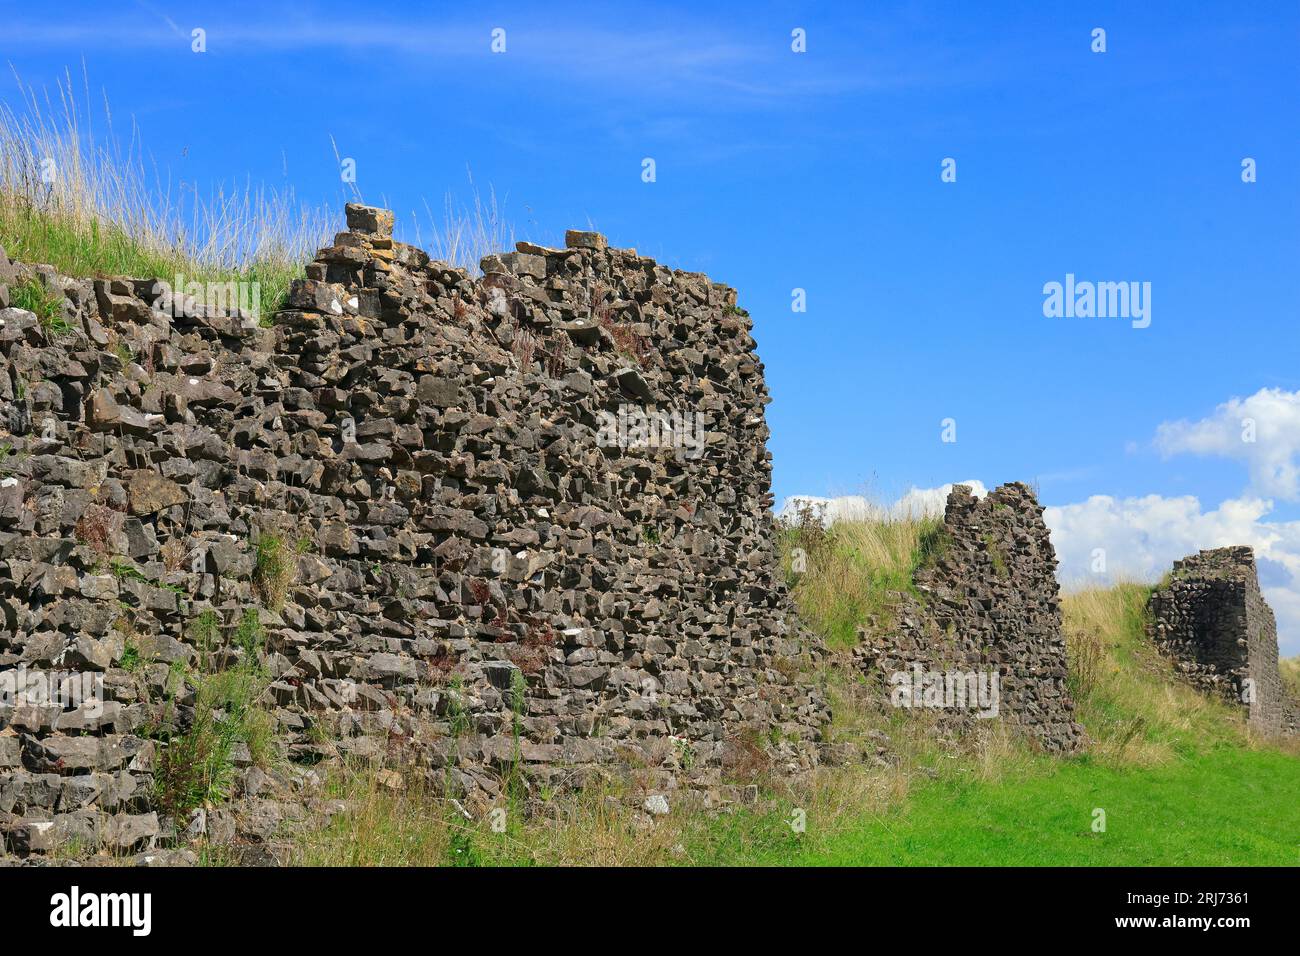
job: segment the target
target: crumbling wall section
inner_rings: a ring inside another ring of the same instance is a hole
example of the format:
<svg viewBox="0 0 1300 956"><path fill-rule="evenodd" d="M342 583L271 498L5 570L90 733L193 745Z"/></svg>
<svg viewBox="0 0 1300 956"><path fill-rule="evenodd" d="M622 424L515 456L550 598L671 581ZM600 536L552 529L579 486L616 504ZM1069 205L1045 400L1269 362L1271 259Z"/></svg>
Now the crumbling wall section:
<svg viewBox="0 0 1300 956"><path fill-rule="evenodd" d="M997 675L997 715L1016 725L1048 752L1072 752L1085 740L1081 726L1074 721L1074 704L1067 686L1067 662L1054 548L1033 491L1024 484L1011 482L978 499L967 486L955 486L948 497L941 530L931 546L936 558L923 562L914 575L914 593L899 595L899 605L882 625L862 629L855 653L860 667L893 695L900 684L911 687L915 700L896 696L908 706L933 706L951 720L992 716L986 699L960 704L960 687L945 698L946 685L929 702L913 675L923 672L950 685L972 676L992 689L991 676Z"/></svg>
<svg viewBox="0 0 1300 956"><path fill-rule="evenodd" d="M1275 617L1260 591L1253 548L1239 546L1206 550L1175 562L1170 577L1153 591L1148 603L1150 636L1159 649L1173 660L1181 674L1193 685L1228 702L1246 708L1250 725L1265 734L1278 734L1294 727L1296 706L1284 689L1278 666L1278 648Z"/></svg>
<svg viewBox="0 0 1300 956"><path fill-rule="evenodd" d="M273 324L236 310L207 307L147 279L76 280L0 258L0 287L36 281L58 299L58 322L17 309L0 310L0 607L0 674L95 676L103 698L74 708L20 696L0 703L0 829L11 852L41 852L71 840L124 852L147 849L189 827L233 832L218 810L201 821L160 818L153 775L162 749L194 723L196 674L213 655L261 668L268 684L263 698L296 769L339 756L380 757L398 752L426 772L429 782L486 807L509 775L533 788L573 786L611 766L638 766L645 787L668 791L684 777L726 800L725 768L735 749L761 739L779 772L811 768L828 707L802 669L820 651L797 626L774 562L763 368L733 289L609 246L597 233L570 233L564 250L529 245L486 259L479 279L393 240L390 212L350 205L347 230L311 264ZM237 749L242 774L233 791L266 832L297 811ZM240 644L251 613L260 645Z"/></svg>

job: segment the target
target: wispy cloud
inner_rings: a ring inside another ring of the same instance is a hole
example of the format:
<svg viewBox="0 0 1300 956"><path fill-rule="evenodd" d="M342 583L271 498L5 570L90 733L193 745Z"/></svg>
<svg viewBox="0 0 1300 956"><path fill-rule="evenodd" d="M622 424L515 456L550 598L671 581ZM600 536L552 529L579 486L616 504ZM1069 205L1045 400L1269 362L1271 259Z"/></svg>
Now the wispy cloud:
<svg viewBox="0 0 1300 956"><path fill-rule="evenodd" d="M162 20L170 29L175 36L187 36L169 15L143 0L136 0L137 5L147 12Z"/></svg>
<svg viewBox="0 0 1300 956"><path fill-rule="evenodd" d="M786 37L778 33L683 20L673 29L616 29L593 23L554 22L513 17L505 23L507 46L502 62L549 73L558 81L599 84L573 91L590 99L616 93L659 96L676 94L721 97L728 101L783 102L803 96L826 96L934 82L934 63L920 64L900 56L890 63L878 56L846 61L842 58L801 56L796 70ZM76 20L13 19L5 25L5 39L24 48L61 48L76 56L93 51L144 50L189 52L190 31L197 26L206 30L209 55L263 55L268 52L327 51L353 55L386 54L406 60L409 66L426 69L450 62L492 58L490 27L447 21L389 21L370 16L307 15L294 8L277 8L256 19L216 14L181 21L140 0L138 10Z"/></svg>
<svg viewBox="0 0 1300 956"><path fill-rule="evenodd" d="M1292 501L1300 500L1300 392L1265 388L1246 398L1233 398L1217 406L1211 415L1196 421L1183 420L1161 424L1156 431L1155 446L1163 455L1189 454L1227 458L1245 463L1254 489L1261 494Z"/></svg>

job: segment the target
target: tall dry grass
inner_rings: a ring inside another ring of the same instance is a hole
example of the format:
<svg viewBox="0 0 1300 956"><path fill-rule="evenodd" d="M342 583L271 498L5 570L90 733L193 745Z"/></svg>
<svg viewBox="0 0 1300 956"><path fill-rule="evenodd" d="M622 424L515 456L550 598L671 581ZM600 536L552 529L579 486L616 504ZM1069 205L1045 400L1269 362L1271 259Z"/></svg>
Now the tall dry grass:
<svg viewBox="0 0 1300 956"><path fill-rule="evenodd" d="M818 513L807 507L777 522L777 539L783 567L793 598L807 624L833 648L850 647L857 643L857 630L873 619L886 624L898 593L913 591L912 575L918 566L937 557L943 548L941 517L891 516L884 512L835 521L825 528Z"/></svg>
<svg viewBox="0 0 1300 956"><path fill-rule="evenodd" d="M1288 658L1281 658L1278 663L1284 686L1293 698L1300 702L1300 656Z"/></svg>
<svg viewBox="0 0 1300 956"><path fill-rule="evenodd" d="M336 767L328 781L326 804L336 811L296 834L291 864L307 866L474 866L509 865L589 866L666 865L674 861L687 828L696 824L693 815L677 811L652 826L623 788L613 783L597 784L548 803L526 819L518 809L502 802L504 829L494 830L490 812L472 820L456 802L436 795L418 776L368 767Z"/></svg>
<svg viewBox="0 0 1300 956"><path fill-rule="evenodd" d="M106 94L98 109L84 67L78 84L67 70L54 90L33 88L14 73L15 93L0 105L0 243L11 258L31 263L45 263L70 276L122 275L171 279L181 273L188 280L258 282L263 319L282 306L292 281L341 227L343 200L362 200L356 191L330 206L300 201L291 185L276 189L249 181L204 186L172 175L145 148L141 131L133 119L120 131ZM410 225L433 257L476 273L482 256L512 248L513 232L492 189L484 199L470 177L471 202L463 204L448 193L440 217L425 204L425 221L412 213Z"/></svg>
<svg viewBox="0 0 1300 956"><path fill-rule="evenodd" d="M450 191L445 196L441 216L436 214L426 201L423 207L424 219L413 211L410 218L415 236L415 244L426 250L433 258L477 274L481 260L486 256L514 249L515 230L505 216L494 189L490 185L485 199L479 191L471 173L467 171L469 193L472 198L468 203L458 202Z"/></svg>
<svg viewBox="0 0 1300 956"><path fill-rule="evenodd" d="M120 133L106 94L100 111L92 109L93 97L84 68L79 90L68 70L54 91L27 86L15 72L16 95L0 107L0 239L11 258L49 264L69 275L121 274L172 278L179 272L189 279L233 279L260 283L264 313L280 305L291 281L338 224L339 214L298 201L291 187L279 191L248 182L240 186L215 185L202 192L196 183L173 179L146 151L134 120Z"/></svg>
<svg viewBox="0 0 1300 956"><path fill-rule="evenodd" d="M454 809L447 803L423 799L407 789L402 779L374 768L339 766L332 771L326 785L325 804L330 809L296 836L290 864L308 866L440 866L450 862L453 831L449 824Z"/></svg>
<svg viewBox="0 0 1300 956"><path fill-rule="evenodd" d="M352 867L373 865L474 866L536 865L659 866L746 861L750 854L792 841L789 819L795 810L816 824L794 842L827 849L869 816L882 816L900 810L917 784L933 780L994 782L1025 773L1040 760L1000 722L979 723L958 739L940 740L932 711L899 711L884 705L884 697L842 668L832 667L822 674L836 719L829 735L835 744L850 745L856 756L840 766L823 765L803 779L790 780L763 767L727 782L759 784L759 802L721 812L691 806L683 795L669 792L670 814L651 819L640 809L644 794L633 775L589 783L582 791L533 800L528 816L503 799L497 807L505 811L505 828L494 831L489 812L469 819L456 803L432 794L415 771L405 777L369 766L334 769L322 804L334 810L295 834L292 864ZM877 748L887 745L888 756L876 759Z"/></svg>

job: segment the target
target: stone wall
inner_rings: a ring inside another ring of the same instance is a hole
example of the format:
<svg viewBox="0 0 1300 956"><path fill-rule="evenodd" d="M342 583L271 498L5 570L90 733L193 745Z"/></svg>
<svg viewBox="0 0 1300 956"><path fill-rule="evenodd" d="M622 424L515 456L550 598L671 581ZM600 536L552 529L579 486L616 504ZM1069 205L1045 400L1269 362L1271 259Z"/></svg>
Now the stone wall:
<svg viewBox="0 0 1300 956"><path fill-rule="evenodd" d="M1149 634L1156 645L1174 661L1179 671L1195 686L1230 703L1247 707L1249 724L1264 734L1277 734L1295 726L1296 704L1286 696L1278 668L1278 647L1274 615L1260 592L1253 549L1244 546L1205 550L1176 562L1168 579L1154 590L1148 602Z"/></svg>
<svg viewBox="0 0 1300 956"><path fill-rule="evenodd" d="M855 654L860 667L891 692L890 679L923 670L934 673L998 675L998 713L1050 752L1072 752L1084 742L1083 730L1074 720L1074 704L1066 685L1067 663L1054 550L1036 498L1027 485L1004 484L980 500L965 486L955 486L948 497L941 530L933 542L935 559L924 561L914 574L914 594L899 594L899 605L880 626L862 629ZM975 708L952 708L950 700L939 712L952 720L968 717Z"/></svg>
<svg viewBox="0 0 1300 956"><path fill-rule="evenodd" d="M0 829L11 852L38 852L72 840L122 851L147 849L179 827L215 829L216 820L160 820L152 779L161 749L194 721L196 674L215 654L226 664L259 661L271 681L263 698L297 768L331 757L403 753L428 769L430 782L485 805L499 796L503 775L518 769L529 786L565 787L606 766L641 766L645 787L667 789L688 772L699 789L719 786L729 757L761 735L779 771L808 770L828 708L799 666L820 651L798 629L774 564L763 369L734 291L699 274L670 270L591 233L570 232L565 250L518 243L517 251L487 258L478 279L393 240L390 212L349 205L347 230L319 254L272 325L236 309L205 307L148 279L73 280L0 257L0 289L35 280L54 293L61 323L12 308L0 312L0 672L36 677L93 674L104 698L75 708L25 699L0 703ZM295 806L270 795L275 781L249 767L233 790L267 834Z"/></svg>

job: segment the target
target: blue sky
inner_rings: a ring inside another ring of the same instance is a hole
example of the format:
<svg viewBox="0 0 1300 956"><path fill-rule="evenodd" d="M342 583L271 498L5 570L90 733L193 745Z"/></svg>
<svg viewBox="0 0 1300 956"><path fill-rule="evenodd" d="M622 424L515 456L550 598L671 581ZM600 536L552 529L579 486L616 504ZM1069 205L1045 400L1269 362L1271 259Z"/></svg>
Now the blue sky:
<svg viewBox="0 0 1300 956"><path fill-rule="evenodd" d="M595 227L619 244L738 287L768 371L776 495L898 494L962 479L1036 481L1076 548L1099 542L1137 574L1191 547L1254 535L1271 598L1298 633L1283 645L1300 652L1300 486L1261 469L1300 458L1297 267L1300 257L1300 4L1022 3L723 4L477 5L270 2L205 5L152 2L0 4L0 52L27 84L53 86L65 68L87 70L93 91L105 90L119 125L133 115L157 163L185 180L292 184L305 200L341 204L344 194L330 140L355 161L364 199L393 207L409 229L412 211L468 191L466 173L495 189L519 237L555 242L567 227ZM1042 286L1070 273L1083 280L1151 282L1151 327L1136 330L1124 319L1044 318ZM1206 436L1237 412L1219 406L1263 391L1265 448L1237 449ZM1167 505L1195 495L1197 509L1171 519ZM791 313L791 289L806 288L808 312ZM190 52L192 28L207 30L207 53ZM1257 161L1258 182L1241 182L1243 157ZM957 182L940 182L940 162L956 159ZM807 53L791 52L793 28L807 30ZM491 30L506 29L506 53L491 53ZM655 158L657 182L641 182L642 158ZM942 419L956 420L957 442L941 442ZM1268 509L1243 518L1236 504L1267 501ZM1091 52L1095 27L1106 29L1106 53Z"/></svg>

